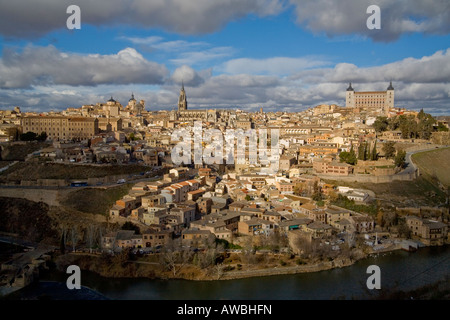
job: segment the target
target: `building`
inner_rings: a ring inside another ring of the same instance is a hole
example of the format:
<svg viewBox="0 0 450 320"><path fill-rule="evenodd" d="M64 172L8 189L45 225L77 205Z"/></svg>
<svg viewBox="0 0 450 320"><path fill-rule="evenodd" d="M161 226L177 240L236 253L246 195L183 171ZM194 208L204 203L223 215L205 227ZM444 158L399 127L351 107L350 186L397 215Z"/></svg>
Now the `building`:
<svg viewBox="0 0 450 320"><path fill-rule="evenodd" d="M21 119L22 132L32 132L38 134L45 132L47 135L48 139L55 140L78 140L91 138L99 133L99 122L98 118L76 117L50 116L29 116Z"/></svg>
<svg viewBox="0 0 450 320"><path fill-rule="evenodd" d="M386 91L375 91L359 92L355 92L350 83L346 91L346 108L358 108L381 109L386 116L390 109L394 107L394 89L391 82Z"/></svg>
<svg viewBox="0 0 450 320"><path fill-rule="evenodd" d="M143 232L142 237L142 241L143 247L151 247L164 246L171 238L172 240L172 232L168 230L147 230Z"/></svg>
<svg viewBox="0 0 450 320"><path fill-rule="evenodd" d="M315 172L316 173L321 174L325 174L341 176L348 176L348 175L353 173L353 166L350 165L346 163L342 163L335 161L317 160L313 162L313 168Z"/></svg>
<svg viewBox="0 0 450 320"><path fill-rule="evenodd" d="M186 93L184 88L184 84L183 82L182 87L180 91L180 94L178 102L178 111L182 111L187 110L187 98Z"/></svg>
<svg viewBox="0 0 450 320"><path fill-rule="evenodd" d="M289 171L290 168L295 164L296 160L293 156L284 155L280 157L279 164L279 169L283 171Z"/></svg>
<svg viewBox="0 0 450 320"><path fill-rule="evenodd" d="M427 245L443 245L448 237L448 225L439 221L424 219L414 216L406 216L406 224L410 229L413 237L417 237Z"/></svg>

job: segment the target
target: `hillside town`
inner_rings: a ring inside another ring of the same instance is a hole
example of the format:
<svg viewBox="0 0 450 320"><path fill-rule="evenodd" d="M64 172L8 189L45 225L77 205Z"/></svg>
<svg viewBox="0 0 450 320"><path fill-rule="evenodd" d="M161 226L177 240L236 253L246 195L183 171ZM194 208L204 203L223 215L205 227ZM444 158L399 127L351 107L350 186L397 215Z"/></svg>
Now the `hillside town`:
<svg viewBox="0 0 450 320"><path fill-rule="evenodd" d="M423 246L449 243L448 227L449 217L448 205L431 207L398 203L389 212L374 192L352 186L357 183L383 183L397 181L412 181L422 174L411 161L411 154L418 151L440 148L450 144L449 123L424 113L394 107L394 88L391 82L386 91L356 92L350 83L346 90L346 106L319 105L298 113L251 111L228 109L188 109L186 89L181 87L177 110L148 111L143 100L137 101L132 93L126 107L112 98L103 103L67 109L61 112L21 112L20 107L1 112L0 136L4 160L8 146L29 144L41 139L46 146L31 153L28 160L40 163L79 166L101 167L139 165L143 171L134 175L125 174L102 178L78 178L70 177L9 179L17 160L2 169L2 184L11 187L109 188L129 183L129 192L111 204L105 218L108 223L132 228L110 230L99 237L97 250L114 254L127 249L137 252L151 254L160 252L177 240L181 249L203 250L215 240L244 255L250 239L251 246L307 257L311 255L311 246L325 248L331 257L348 248L364 248L368 252L379 252L402 248L408 250ZM244 151L238 145L228 154L219 153L213 140L205 134L208 130L223 138L231 130L258 133L258 139L249 135L244 139ZM196 151L185 154L181 162L174 156L181 142L187 143L189 150L196 137L195 127L200 122L200 157L196 159ZM234 161L240 153L244 161ZM277 170L264 170L274 164ZM277 140L271 134L277 132Z"/></svg>

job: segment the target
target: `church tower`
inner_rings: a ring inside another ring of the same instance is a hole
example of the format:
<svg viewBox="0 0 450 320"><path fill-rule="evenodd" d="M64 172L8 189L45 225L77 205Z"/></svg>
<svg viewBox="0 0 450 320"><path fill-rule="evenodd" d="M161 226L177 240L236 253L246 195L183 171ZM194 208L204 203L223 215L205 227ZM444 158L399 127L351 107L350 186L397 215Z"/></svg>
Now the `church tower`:
<svg viewBox="0 0 450 320"><path fill-rule="evenodd" d="M187 110L187 100L186 93L184 87L184 83L183 83L181 88L180 93L178 104L178 111Z"/></svg>
<svg viewBox="0 0 450 320"><path fill-rule="evenodd" d="M391 108L394 108L394 88L392 85L392 81L391 81L389 86L387 89L386 93L386 97L385 112L388 113Z"/></svg>
<svg viewBox="0 0 450 320"><path fill-rule="evenodd" d="M349 86L346 91L346 107L349 108L354 108L355 106L355 93L353 88L352 87L351 83L350 82Z"/></svg>

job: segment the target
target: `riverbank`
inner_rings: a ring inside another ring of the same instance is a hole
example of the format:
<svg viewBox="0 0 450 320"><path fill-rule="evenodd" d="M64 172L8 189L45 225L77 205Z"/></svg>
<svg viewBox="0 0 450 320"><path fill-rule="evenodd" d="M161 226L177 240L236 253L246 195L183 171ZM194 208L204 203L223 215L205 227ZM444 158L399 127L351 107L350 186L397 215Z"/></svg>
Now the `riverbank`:
<svg viewBox="0 0 450 320"><path fill-rule="evenodd" d="M328 259L310 262L300 259L296 256L285 254L268 254L262 258L266 263L246 264L236 263L238 253L227 257L228 264L218 264L203 268L192 264L178 265L178 271L168 270L161 265L155 257L152 261L138 260L125 260L119 256L95 255L82 253L68 254L54 258L54 263L57 270L64 272L67 266L73 264L77 265L83 270L92 272L106 278L143 278L165 280L173 279L182 280L203 281L232 280L255 277L261 277L319 272L339 268L345 268L372 255L391 252L401 249L398 245L385 250L365 252L361 250L356 250L352 257L339 257L332 260Z"/></svg>
<svg viewBox="0 0 450 320"><path fill-rule="evenodd" d="M359 260L347 267L340 268L336 267L328 270L316 272L270 276L252 277L222 281L192 281L181 279L175 279L165 280L142 277L130 278L118 277L114 278L101 276L96 273L88 271L81 271L81 284L103 294L107 298L114 300L198 300L308 300L363 299L385 299L392 294L402 294L405 298L407 293L412 293L407 299L417 299L440 298L445 297L445 293L437 295L434 291L427 290L430 294L428 298L420 292L413 291L446 279L450 265L450 246L420 248L415 252L408 252L400 250L371 255L364 259ZM369 291L365 285L368 277L367 267L371 265L378 265L381 270L381 290ZM58 272L54 270L42 275L41 281L57 281L65 284L68 275L64 272ZM387 295L380 295L381 291ZM441 291L445 290L444 286Z"/></svg>

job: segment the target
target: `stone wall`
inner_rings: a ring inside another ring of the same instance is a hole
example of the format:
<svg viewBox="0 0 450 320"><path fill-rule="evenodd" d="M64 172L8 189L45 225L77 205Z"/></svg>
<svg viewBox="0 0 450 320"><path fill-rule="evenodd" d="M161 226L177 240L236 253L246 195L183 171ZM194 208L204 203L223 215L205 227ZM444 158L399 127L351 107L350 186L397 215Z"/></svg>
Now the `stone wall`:
<svg viewBox="0 0 450 320"><path fill-rule="evenodd" d="M347 176L339 176L322 174L318 175L321 179L326 179L342 181L350 182L371 183L387 183L395 181L412 181L418 177L418 170L410 173L405 173L389 175L380 175L362 174L358 174Z"/></svg>

